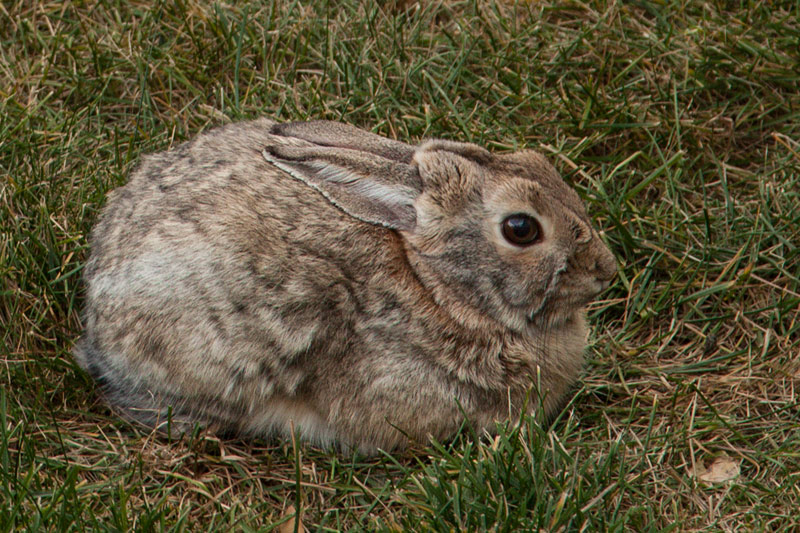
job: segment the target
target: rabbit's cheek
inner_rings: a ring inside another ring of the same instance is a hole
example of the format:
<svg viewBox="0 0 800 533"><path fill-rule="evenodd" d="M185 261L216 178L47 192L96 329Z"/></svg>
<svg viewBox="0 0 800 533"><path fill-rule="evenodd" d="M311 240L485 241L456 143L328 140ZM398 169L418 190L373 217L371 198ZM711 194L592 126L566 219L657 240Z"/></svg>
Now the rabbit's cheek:
<svg viewBox="0 0 800 533"><path fill-rule="evenodd" d="M524 308L522 309L539 308L546 295L545 291L542 290L543 284L519 282L520 281L508 282L502 288L503 299L506 306L515 309Z"/></svg>
<svg viewBox="0 0 800 533"><path fill-rule="evenodd" d="M503 295L507 304L514 308L523 307L529 309L539 309L547 298L558 288L558 274L548 274L556 271L555 266L543 262L542 268L530 271L524 275L518 274L513 274L507 277L503 290Z"/></svg>

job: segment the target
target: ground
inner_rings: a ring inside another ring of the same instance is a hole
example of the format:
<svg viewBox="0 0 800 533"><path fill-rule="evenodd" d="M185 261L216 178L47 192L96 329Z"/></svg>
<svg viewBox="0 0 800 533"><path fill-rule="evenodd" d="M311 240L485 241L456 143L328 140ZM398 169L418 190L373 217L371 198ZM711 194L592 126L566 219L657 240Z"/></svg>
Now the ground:
<svg viewBox="0 0 800 533"><path fill-rule="evenodd" d="M318 2L60 2L34 0L2 3L0 13L0 530L302 530L722 530L795 530L800 527L800 416L795 388L800 382L800 8L798 2L615 2L458 1L374 3L349 0ZM464 432L454 441L375 458L343 456L298 443L230 440L202 432L171 442L122 421L102 404L95 385L69 355L80 330L81 269L88 253L87 234L109 190L121 184L141 154L169 147L217 124L264 115L283 120L322 118L345 121L411 143L430 136L474 142L499 152L530 146L544 152L578 191L620 263L620 275L589 311L593 331L582 380L553 424L533 419L502 427L496 439Z"/></svg>

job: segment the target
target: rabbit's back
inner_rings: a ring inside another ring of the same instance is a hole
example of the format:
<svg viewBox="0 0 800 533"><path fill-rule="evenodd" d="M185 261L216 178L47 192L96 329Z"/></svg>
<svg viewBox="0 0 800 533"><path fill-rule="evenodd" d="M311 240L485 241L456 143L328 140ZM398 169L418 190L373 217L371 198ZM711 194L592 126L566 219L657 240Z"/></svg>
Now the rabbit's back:
<svg viewBox="0 0 800 533"><path fill-rule="evenodd" d="M81 364L100 378L118 405L142 403L136 392L160 397L154 404L185 405L190 420L200 404L206 416L225 424L241 425L254 410L298 413L307 408L286 399L298 395L298 387L334 379L337 367L357 352L359 338L370 335L356 315L370 313L372 323L410 321L393 288L387 285L384 294L357 295L367 287L374 294L376 279L405 275L386 271L399 244L391 232L348 218L316 192L267 163L260 152L270 140L268 132L272 122L263 120L220 128L169 151L146 157L125 186L114 191L91 237L92 255L84 274L87 287L86 332L77 351ZM155 408L130 414L148 423L166 414Z"/></svg>

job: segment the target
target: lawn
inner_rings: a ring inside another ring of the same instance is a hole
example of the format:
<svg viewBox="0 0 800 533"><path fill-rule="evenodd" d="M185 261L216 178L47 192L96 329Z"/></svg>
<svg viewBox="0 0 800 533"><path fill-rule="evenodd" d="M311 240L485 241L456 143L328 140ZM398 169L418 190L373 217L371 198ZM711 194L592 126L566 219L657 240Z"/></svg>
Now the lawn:
<svg viewBox="0 0 800 533"><path fill-rule="evenodd" d="M31 0L2 2L0 13L0 530L184 530L292 531L299 530L787 531L800 529L800 231L800 2L619 2L457 1L360 3L354 0L307 2L62 2ZM475 142L499 153L525 147L541 149L578 191L620 263L619 277L588 311L593 328L585 371L568 404L551 425L532 418L501 426L496 437L475 435L468 427L453 441L371 458L333 453L296 442L231 440L202 431L172 442L121 420L100 401L97 386L72 360L71 349L80 332L81 268L88 255L87 235L109 191L122 184L142 154L167 148L217 124L267 115L281 120L338 119L409 143L432 137Z"/></svg>

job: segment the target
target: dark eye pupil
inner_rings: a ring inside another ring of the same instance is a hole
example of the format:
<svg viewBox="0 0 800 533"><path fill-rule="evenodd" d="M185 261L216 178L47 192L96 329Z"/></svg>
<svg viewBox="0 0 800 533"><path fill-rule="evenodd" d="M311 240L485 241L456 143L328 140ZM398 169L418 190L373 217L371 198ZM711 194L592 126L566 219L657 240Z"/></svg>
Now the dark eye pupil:
<svg viewBox="0 0 800 533"><path fill-rule="evenodd" d="M540 233L540 227L537 221L533 217L523 214L516 214L508 217L503 221L502 228L503 234L506 239L513 244L523 246L534 244L539 239Z"/></svg>

